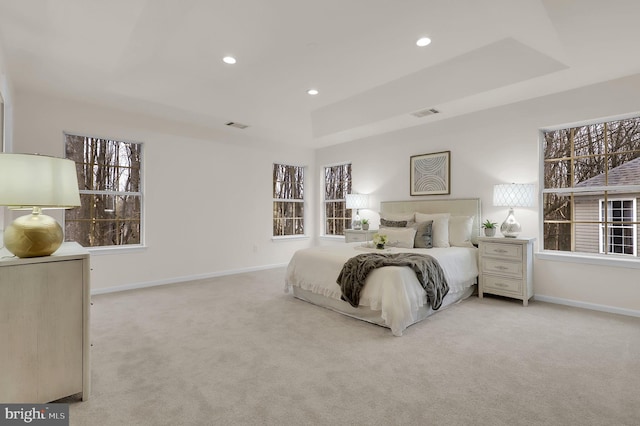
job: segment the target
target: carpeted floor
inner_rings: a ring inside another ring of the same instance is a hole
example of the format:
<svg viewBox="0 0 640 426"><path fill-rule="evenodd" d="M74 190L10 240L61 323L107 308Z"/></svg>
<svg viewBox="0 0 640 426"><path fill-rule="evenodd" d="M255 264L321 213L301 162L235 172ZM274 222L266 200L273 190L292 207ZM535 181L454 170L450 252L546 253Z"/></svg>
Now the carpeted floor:
<svg viewBox="0 0 640 426"><path fill-rule="evenodd" d="M394 337L388 329L365 323L298 300L283 292L283 268L195 282L96 296L92 310L92 392L89 402L70 400L70 425L531 425L640 425L640 319L535 302L524 308L516 301L487 297L481 300L474 296L408 328L403 337Z"/></svg>

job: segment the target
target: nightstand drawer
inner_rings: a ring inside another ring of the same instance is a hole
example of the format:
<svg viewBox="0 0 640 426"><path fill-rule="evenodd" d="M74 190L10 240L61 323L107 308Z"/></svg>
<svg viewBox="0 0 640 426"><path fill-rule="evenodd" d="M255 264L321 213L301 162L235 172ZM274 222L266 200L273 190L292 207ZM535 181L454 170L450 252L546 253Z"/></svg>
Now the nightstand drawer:
<svg viewBox="0 0 640 426"><path fill-rule="evenodd" d="M523 274L523 266L522 262L508 262L497 259L488 258L484 257L482 267L483 272L488 273L495 273L503 275L507 275L511 276L515 278L522 278Z"/></svg>
<svg viewBox="0 0 640 426"><path fill-rule="evenodd" d="M352 233L348 236L348 242L365 242L369 239L367 239L367 234L362 233L358 234Z"/></svg>
<svg viewBox="0 0 640 426"><path fill-rule="evenodd" d="M512 292L519 294L523 293L522 292L522 280L519 280L487 275L483 276L483 285L485 289Z"/></svg>
<svg viewBox="0 0 640 426"><path fill-rule="evenodd" d="M345 241L346 243L359 242L364 242L371 241L375 233L377 233L377 229L361 230L353 230L349 229L344 231Z"/></svg>
<svg viewBox="0 0 640 426"><path fill-rule="evenodd" d="M495 243L488 243L482 245L483 249L483 254L486 256L494 256L506 259L522 260L522 245L511 244Z"/></svg>

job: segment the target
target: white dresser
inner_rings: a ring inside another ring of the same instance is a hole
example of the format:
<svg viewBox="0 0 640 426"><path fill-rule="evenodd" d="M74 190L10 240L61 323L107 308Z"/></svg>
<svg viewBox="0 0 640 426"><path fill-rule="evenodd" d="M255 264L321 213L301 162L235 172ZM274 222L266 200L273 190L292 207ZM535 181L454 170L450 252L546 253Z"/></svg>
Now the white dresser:
<svg viewBox="0 0 640 426"><path fill-rule="evenodd" d="M367 230L344 230L345 240L346 243L355 242L362 242L371 241L373 237L378 231L377 229L371 229Z"/></svg>
<svg viewBox="0 0 640 426"><path fill-rule="evenodd" d="M522 300L524 306L528 306L528 301L533 295L533 266L532 262L534 238L491 238L479 237L480 274L479 279L479 297L482 298L485 293L493 294Z"/></svg>
<svg viewBox="0 0 640 426"><path fill-rule="evenodd" d="M0 384L0 403L46 403L81 392L83 400L87 400L90 392L90 343L89 339L90 271L90 257L88 252L77 243L65 243L51 256L19 259L4 249L0 250Z"/></svg>

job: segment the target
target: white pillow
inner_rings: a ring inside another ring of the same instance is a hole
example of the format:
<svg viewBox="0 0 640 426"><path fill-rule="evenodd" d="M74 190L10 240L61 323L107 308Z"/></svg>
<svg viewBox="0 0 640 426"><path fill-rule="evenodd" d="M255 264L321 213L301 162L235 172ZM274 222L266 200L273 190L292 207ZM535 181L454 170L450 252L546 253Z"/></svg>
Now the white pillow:
<svg viewBox="0 0 640 426"><path fill-rule="evenodd" d="M415 215L417 224L419 223L431 220L433 221L432 229L433 247L445 248L450 247L449 238L449 221L450 213L425 214L416 212Z"/></svg>
<svg viewBox="0 0 640 426"><path fill-rule="evenodd" d="M381 228L378 230L378 234L387 236L387 241L386 246L404 248L413 248L416 229L412 228Z"/></svg>
<svg viewBox="0 0 640 426"><path fill-rule="evenodd" d="M466 247L473 247L471 240L472 229L474 216L451 216L449 219L449 242L451 246Z"/></svg>

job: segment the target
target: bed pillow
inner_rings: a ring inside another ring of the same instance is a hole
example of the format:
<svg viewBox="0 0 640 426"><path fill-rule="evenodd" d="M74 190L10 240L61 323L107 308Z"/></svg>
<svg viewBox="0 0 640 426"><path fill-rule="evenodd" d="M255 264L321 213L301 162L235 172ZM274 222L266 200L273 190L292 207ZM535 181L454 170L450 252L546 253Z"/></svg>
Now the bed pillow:
<svg viewBox="0 0 640 426"><path fill-rule="evenodd" d="M449 240L449 221L450 213L441 213L433 214L415 213L416 220L417 224L428 221L433 221L432 226L432 243L433 247L442 248L450 247Z"/></svg>
<svg viewBox="0 0 640 426"><path fill-rule="evenodd" d="M464 247L473 247L471 240L472 229L474 216L451 216L449 219L449 242L451 246Z"/></svg>
<svg viewBox="0 0 640 426"><path fill-rule="evenodd" d="M414 214L415 213L384 213L380 212L379 214L381 218L392 221L407 221L407 223L413 222L415 221Z"/></svg>
<svg viewBox="0 0 640 426"><path fill-rule="evenodd" d="M413 226L416 230L414 241L414 248L433 248L432 231L432 227L433 221L429 220L431 221L427 221L414 224Z"/></svg>
<svg viewBox="0 0 640 426"><path fill-rule="evenodd" d="M378 234L387 236L387 241L386 246L392 247L407 248L413 248L416 231L416 229L412 228L381 228L378 230Z"/></svg>
<svg viewBox="0 0 640 426"><path fill-rule="evenodd" d="M380 221L380 225L384 227L406 227L408 222L407 220L389 220L381 217Z"/></svg>

